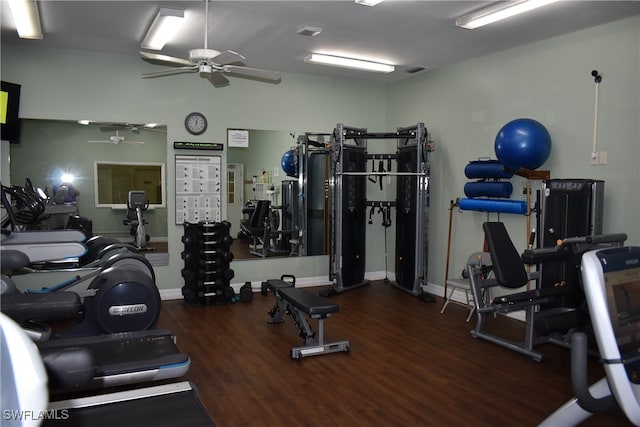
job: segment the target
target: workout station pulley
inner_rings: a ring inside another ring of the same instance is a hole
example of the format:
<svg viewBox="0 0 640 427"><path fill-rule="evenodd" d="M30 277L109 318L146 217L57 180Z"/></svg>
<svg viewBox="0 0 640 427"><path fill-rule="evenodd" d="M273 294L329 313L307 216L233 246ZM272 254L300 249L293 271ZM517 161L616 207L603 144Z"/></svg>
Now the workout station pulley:
<svg viewBox="0 0 640 427"><path fill-rule="evenodd" d="M366 256L366 227L376 210L383 215L382 225L385 231L385 277L387 281L387 228L392 227L391 208L396 210L395 281L391 284L415 295L424 295L422 287L425 283L427 268L427 238L429 175L428 152L434 148L427 140L427 133L423 122L414 126L398 128L396 132L372 133L363 128L349 127L339 123L333 132L330 146L331 156L331 212L330 277L334 285L326 294L341 292L368 284L364 277ZM383 177L396 177L396 199L387 201L367 201L367 179L383 188ZM396 153L368 154L368 140L396 139L397 143ZM372 163L371 171L367 166L370 159Z"/></svg>

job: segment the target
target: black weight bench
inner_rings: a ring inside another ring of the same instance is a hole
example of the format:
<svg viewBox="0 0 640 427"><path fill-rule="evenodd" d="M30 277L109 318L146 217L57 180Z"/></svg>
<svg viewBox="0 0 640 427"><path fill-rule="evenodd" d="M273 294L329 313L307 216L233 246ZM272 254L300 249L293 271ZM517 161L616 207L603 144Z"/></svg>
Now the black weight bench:
<svg viewBox="0 0 640 427"><path fill-rule="evenodd" d="M328 343L324 343L324 319L339 311L339 306L327 299L294 287L292 283L274 280L268 282L268 287L274 291L277 299L276 304L270 313L270 319L267 323L283 323L283 314L288 313L298 328L305 345L291 348L291 357L296 360L308 356L344 351L349 352L350 348L349 341L340 341ZM318 329L317 338L309 323L307 316L318 320Z"/></svg>

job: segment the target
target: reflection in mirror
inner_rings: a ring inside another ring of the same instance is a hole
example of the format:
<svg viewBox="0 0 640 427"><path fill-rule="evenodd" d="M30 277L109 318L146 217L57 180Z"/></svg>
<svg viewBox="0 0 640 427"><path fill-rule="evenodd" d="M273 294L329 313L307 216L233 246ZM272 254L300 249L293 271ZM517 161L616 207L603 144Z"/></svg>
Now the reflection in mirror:
<svg viewBox="0 0 640 427"><path fill-rule="evenodd" d="M133 189L145 191L148 204L153 208L158 207L166 207L164 200L165 188L164 184L165 180L164 163L104 162L96 160L94 177L96 196L96 207L103 207L126 208L129 191Z"/></svg>
<svg viewBox="0 0 640 427"><path fill-rule="evenodd" d="M301 132L248 130L248 147L229 147L227 156L228 188L227 213L232 226L231 233L235 238L232 250L236 259L256 259L270 257L281 257L328 254L329 220L328 178L330 174L329 153L322 142L316 143L323 136Z"/></svg>
<svg viewBox="0 0 640 427"><path fill-rule="evenodd" d="M160 204L153 206L144 212L146 233L150 236L149 245L156 252L167 252L167 220L164 167L167 157L166 126L158 126L152 129L126 123L94 123L84 124L74 121L22 119L20 143L10 145L10 175L12 184L23 185L28 177L34 186L42 188L49 195L49 203L54 206L54 189L63 184L63 174L74 177L73 186L80 192L74 203L79 216L89 222L92 234L114 237L126 243L133 242L129 227L122 222L126 217L126 201L119 199L112 204L97 205L95 170L97 163L123 164L127 163L160 165L161 171L160 180L144 176L135 184L148 182L149 188L144 188L151 196L156 197L158 186L162 187ZM59 228L60 222L53 222L46 227Z"/></svg>

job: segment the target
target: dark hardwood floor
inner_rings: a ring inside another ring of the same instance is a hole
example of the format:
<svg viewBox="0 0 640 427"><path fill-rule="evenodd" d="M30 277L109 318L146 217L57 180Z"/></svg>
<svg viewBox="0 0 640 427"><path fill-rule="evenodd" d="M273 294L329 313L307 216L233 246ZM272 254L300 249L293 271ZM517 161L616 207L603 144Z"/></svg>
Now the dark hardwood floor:
<svg viewBox="0 0 640 427"><path fill-rule="evenodd" d="M267 325L268 313L274 302L274 297L255 294L252 302L217 306L188 308L180 301L164 301L158 326L170 329L175 333L180 350L190 355L192 363L186 378L197 385L202 403L218 427L247 426L535 426L573 395L569 377L569 350L550 344L539 347L550 356L541 363L488 342L472 338L469 333L475 320L465 323L467 308L453 304L441 315L442 298L438 297L436 303L429 303L382 282L374 282L370 285L331 297L340 307L340 312L325 321L325 340L350 339L352 351L311 357L298 361L290 359L290 348L302 344L296 328L288 316L283 324ZM591 417L584 426L624 426L630 424L621 412ZM522 323L501 316L491 321L491 327L514 337L520 337ZM602 376L602 368L593 359L590 363L590 378L592 383ZM306 289L316 293L318 288Z"/></svg>

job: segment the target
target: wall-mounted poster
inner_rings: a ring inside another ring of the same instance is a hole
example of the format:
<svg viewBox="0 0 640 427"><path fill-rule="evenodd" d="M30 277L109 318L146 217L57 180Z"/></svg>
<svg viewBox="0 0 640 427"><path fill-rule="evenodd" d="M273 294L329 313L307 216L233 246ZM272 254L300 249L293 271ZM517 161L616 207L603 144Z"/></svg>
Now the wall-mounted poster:
<svg viewBox="0 0 640 427"><path fill-rule="evenodd" d="M221 156L176 155L175 160L176 224L179 225L185 222L196 223L202 221L221 222Z"/></svg>

